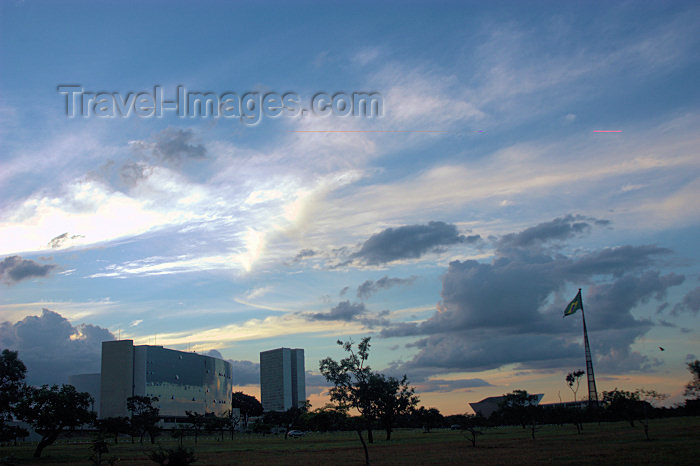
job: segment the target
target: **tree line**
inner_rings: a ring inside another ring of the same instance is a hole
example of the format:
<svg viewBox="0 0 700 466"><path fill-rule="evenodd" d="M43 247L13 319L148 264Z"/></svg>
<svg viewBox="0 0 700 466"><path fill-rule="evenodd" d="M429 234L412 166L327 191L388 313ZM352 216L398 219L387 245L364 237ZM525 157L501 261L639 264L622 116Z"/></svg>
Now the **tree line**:
<svg viewBox="0 0 700 466"><path fill-rule="evenodd" d="M44 385L37 387L27 385L24 381L27 369L16 352L5 349L0 356L0 442L17 444L17 440L28 437L30 432L13 421L22 421L28 424L40 437L34 452L34 457L39 458L45 448L52 444L65 432L89 429L97 431L100 435L94 446L95 453L100 456L108 450L103 439L108 437L118 443L120 435L130 435L133 443L137 437L142 444L147 436L153 445L157 437L162 434L161 423L162 417L157 406L158 397L133 396L128 398L126 404L130 417L111 417L99 419L91 407L94 401L90 393L78 392L73 385ZM196 442L199 434L217 432L223 438L225 432L233 433L241 426L246 427L250 417L261 415L263 411L260 403L255 397L236 391L232 396L232 408L238 408L239 415L233 415L232 409L223 417L187 411L186 417L172 432L173 437L181 439L188 434L194 436Z"/></svg>
<svg viewBox="0 0 700 466"><path fill-rule="evenodd" d="M320 372L332 385L329 391L331 403L311 411L309 402L282 412L265 412L256 397L240 392L233 393L232 407L239 411L235 416L231 410L223 417L189 411L169 433L180 443L178 450L156 450L152 459L157 462L171 462L177 456L183 461L195 458L193 452L183 448L183 438L193 437L195 445L202 434L216 434L221 441L228 432L233 440L234 432L240 430L265 434L284 432L285 440L291 430L316 431L352 430L356 432L365 454L365 462L369 463L369 444L374 442L373 430L382 429L389 442L394 428L421 428L427 433L436 428L450 428L461 431L475 447L477 439L491 427L502 425L518 425L528 430L534 440L540 426L547 424L573 424L581 434L585 422L626 421L634 428L636 422L643 426L645 437L649 439L649 420L657 417L690 414L697 414L700 401L700 360L687 364L693 379L686 386L685 395L690 398L684 407L656 408L652 403L664 399L664 395L648 390L627 391L618 389L603 392L599 405L582 408L539 405L537 397L524 390L516 390L503 396L498 409L487 419L477 414L444 416L435 408L418 406L420 400L405 375L397 379L373 370L368 365L370 338L366 336L356 345L351 341L337 341L346 353L346 357L338 361L328 357L319 363ZM100 435L92 446L97 458L108 451L106 437L118 443L120 435L130 435L131 441L149 439L152 445L161 433L161 418L155 397L132 396L127 401L128 417L97 418L90 408L93 401L89 394L78 392L72 385L31 387L24 383L26 368L15 352L5 349L0 357L0 443L14 442L29 435L26 430L11 421L18 420L26 422L41 436L34 453L36 458L65 432L80 429L95 429ZM576 400L582 371L572 371L565 379Z"/></svg>

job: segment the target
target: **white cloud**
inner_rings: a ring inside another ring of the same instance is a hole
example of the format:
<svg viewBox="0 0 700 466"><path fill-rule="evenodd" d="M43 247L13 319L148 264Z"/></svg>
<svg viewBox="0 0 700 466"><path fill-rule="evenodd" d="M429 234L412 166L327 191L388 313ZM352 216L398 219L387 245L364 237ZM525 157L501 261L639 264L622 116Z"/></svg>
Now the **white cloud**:
<svg viewBox="0 0 700 466"><path fill-rule="evenodd" d="M72 322L80 321L86 318L110 313L115 311L119 306L119 302L112 300L108 297L99 300L73 301L45 300L33 302L27 302L7 304L0 304L0 313L7 321L16 321L20 320L26 316L35 314L45 308L51 308L55 309Z"/></svg>
<svg viewBox="0 0 700 466"><path fill-rule="evenodd" d="M268 285L268 286L259 287L252 290L251 290L245 294L246 299L253 299L264 296L265 295L271 292L273 288L272 287Z"/></svg>
<svg viewBox="0 0 700 466"><path fill-rule="evenodd" d="M51 239L67 231L82 235L72 243L75 247L109 241L124 237L137 235L165 225L181 223L197 218L196 213L174 209L167 210L157 208L148 201L136 199L94 180L72 182L59 195L37 194L25 200L0 223L0 254L8 254L26 251L39 251L46 250Z"/></svg>
<svg viewBox="0 0 700 466"><path fill-rule="evenodd" d="M669 221L696 222L700 217L694 208L683 210L699 194L697 183L684 181L693 176L700 177L700 159L695 154L700 138L695 134L686 132L661 134L645 128L646 135L629 132L624 142L617 144L593 140L586 134L551 143L520 144L503 149L477 161L434 167L408 180L373 184L366 183L362 188L341 194L331 193L321 201L314 217L310 219L310 231L315 230L311 225L337 226L333 240L351 243L366 237L380 227L411 223L424 218L425 212L430 212L433 218L458 218L462 209L484 213L485 217L494 209L515 199L520 206L537 203L557 192L556 198L547 203L555 215L563 211L582 210L606 218L618 216L630 225L638 223L647 228L656 228L655 219L665 219ZM628 210L628 214L607 212L623 179L628 185L640 184L629 180L644 179L650 176L658 178L656 190L638 190L627 192L636 196L613 201ZM313 237L314 244L324 245L324 237ZM500 219L501 228L509 222L523 219ZM325 244L329 244L328 230L324 229ZM538 210L538 215L548 215Z"/></svg>
<svg viewBox="0 0 700 466"><path fill-rule="evenodd" d="M352 61L360 65L360 66L364 66L374 61L379 57L380 53L379 48L375 47L370 47L362 49L353 55Z"/></svg>

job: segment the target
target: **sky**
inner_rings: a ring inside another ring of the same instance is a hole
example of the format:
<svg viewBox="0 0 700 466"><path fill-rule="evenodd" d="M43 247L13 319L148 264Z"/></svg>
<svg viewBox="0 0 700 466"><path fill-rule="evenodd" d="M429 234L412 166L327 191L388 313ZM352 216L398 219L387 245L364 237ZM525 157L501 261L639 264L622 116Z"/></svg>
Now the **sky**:
<svg viewBox="0 0 700 466"><path fill-rule="evenodd" d="M581 312L562 319L564 308L581 287L598 390L646 388L669 394L668 405L682 401L688 362L699 357L700 234L700 9L696 2L65 2L29 1L0 2L0 346L20 351L31 383L64 383L70 374L99 371L100 343L113 338L219 355L233 362L235 388L259 397L259 352L279 347L304 348L308 396L315 409L325 404L327 387L318 370L320 359L345 355L335 341L371 336L370 367L393 376L407 375L424 405L448 414L470 412L467 403L519 389L544 394L543 403L573 400L564 376L585 366ZM370 93L377 103L373 114L352 99ZM197 94L208 93L214 105L196 107Z"/></svg>

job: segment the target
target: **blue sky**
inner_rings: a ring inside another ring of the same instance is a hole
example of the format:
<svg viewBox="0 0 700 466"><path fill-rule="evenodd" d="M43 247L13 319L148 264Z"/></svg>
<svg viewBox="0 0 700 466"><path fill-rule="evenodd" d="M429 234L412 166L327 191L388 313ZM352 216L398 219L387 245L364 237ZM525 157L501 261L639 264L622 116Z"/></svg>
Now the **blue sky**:
<svg viewBox="0 0 700 466"><path fill-rule="evenodd" d="M465 412L467 402L519 388L545 393L545 402L573 396L563 381L567 372L584 367L579 315L562 320L561 311L582 287L600 389L654 388L678 401L687 377L685 362L698 356L700 177L698 7L691 2L494 2L318 2L142 2L21 2L0 5L0 322L0 342L25 354L33 381L59 380L69 373L98 369L100 339L116 336L182 349L215 350L237 363L242 389L255 394L258 352L281 346L305 348L312 405L321 406L323 388L315 374L320 358L342 356L334 341L372 335L372 367L394 374L408 373L426 404L450 413ZM172 111L161 118L67 118L59 84L125 96L160 86L170 99L179 85L201 92L297 93L305 106L317 92L378 92L384 100L381 117L325 116L263 117L256 126L225 118L178 118ZM49 363L60 350L84 355L80 367Z"/></svg>

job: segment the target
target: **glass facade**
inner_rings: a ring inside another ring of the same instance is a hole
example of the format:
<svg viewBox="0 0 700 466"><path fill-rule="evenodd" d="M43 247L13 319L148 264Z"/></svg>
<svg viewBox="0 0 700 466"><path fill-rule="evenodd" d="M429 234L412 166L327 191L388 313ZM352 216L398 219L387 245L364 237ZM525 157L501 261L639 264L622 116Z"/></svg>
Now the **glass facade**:
<svg viewBox="0 0 700 466"><path fill-rule="evenodd" d="M209 356L146 345L134 346L130 339L111 342L103 342L101 392L102 417L117 416L128 416L126 409L126 399L133 395L157 397L161 416L184 417L187 410L201 414L210 413L221 416L231 408L232 384L232 368L229 362Z"/></svg>
<svg viewBox="0 0 700 466"><path fill-rule="evenodd" d="M143 371L143 386L144 396L159 397L160 414L164 416L182 416L187 411L210 413L220 416L231 407L232 385L232 373L231 366L228 362L213 357L167 349L154 346L135 347L135 360L141 363L140 366L135 364L135 377L137 371ZM145 353L142 362L138 356L141 352Z"/></svg>

